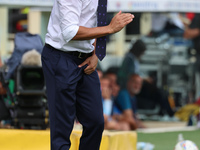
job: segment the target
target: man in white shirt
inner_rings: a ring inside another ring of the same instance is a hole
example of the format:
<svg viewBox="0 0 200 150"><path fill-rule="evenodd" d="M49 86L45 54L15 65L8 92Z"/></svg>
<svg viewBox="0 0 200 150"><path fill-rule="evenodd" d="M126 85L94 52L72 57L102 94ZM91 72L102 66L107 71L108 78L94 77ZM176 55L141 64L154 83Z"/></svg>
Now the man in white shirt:
<svg viewBox="0 0 200 150"><path fill-rule="evenodd" d="M97 14L98 0L55 0L49 21L47 34L45 40L46 43L43 50L42 57L42 62L44 74L46 82L48 103L49 105L50 120L51 140L51 150L69 150L71 144L70 141L70 135L73 128L74 121L76 117L83 126L83 133L80 141L79 150L98 150L100 145L102 134L104 127L104 121L102 107L102 100L98 75L96 69L98 59L95 53L96 45L96 38L97 38L120 31L123 27L132 21L134 17L132 14L119 12L116 16L114 16L110 24L102 27L97 27Z"/></svg>

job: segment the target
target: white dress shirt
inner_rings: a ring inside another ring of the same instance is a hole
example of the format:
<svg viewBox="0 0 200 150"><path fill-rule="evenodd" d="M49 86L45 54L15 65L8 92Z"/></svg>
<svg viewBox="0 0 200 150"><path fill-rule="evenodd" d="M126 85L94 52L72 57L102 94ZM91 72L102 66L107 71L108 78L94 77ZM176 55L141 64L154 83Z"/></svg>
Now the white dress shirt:
<svg viewBox="0 0 200 150"><path fill-rule="evenodd" d="M95 39L89 40L72 40L72 39L77 33L79 29L79 26L83 26L85 27L92 28L97 26L97 18L96 11L97 13L98 0L55 0L48 24L47 32L45 40L46 43L52 46L57 49L64 51L76 51L88 53L93 51L95 46L91 45L95 42Z"/></svg>

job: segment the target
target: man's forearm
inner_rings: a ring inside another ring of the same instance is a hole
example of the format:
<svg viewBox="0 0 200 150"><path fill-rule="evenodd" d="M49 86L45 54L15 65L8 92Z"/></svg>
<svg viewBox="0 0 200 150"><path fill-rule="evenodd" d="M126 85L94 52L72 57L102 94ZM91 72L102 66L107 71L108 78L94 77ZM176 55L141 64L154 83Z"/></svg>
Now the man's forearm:
<svg viewBox="0 0 200 150"><path fill-rule="evenodd" d="M78 31L76 35L71 39L74 40L88 40L97 38L110 34L115 33L119 31L123 28L129 23L133 20L134 17L135 16L129 13L123 13L120 11L113 17L109 25L104 26L100 27L89 28L81 26L80 26Z"/></svg>
<svg viewBox="0 0 200 150"><path fill-rule="evenodd" d="M88 40L98 38L112 33L109 27L108 26L98 27L92 28L88 28L81 26L80 26L78 31L77 33L72 40Z"/></svg>
<svg viewBox="0 0 200 150"><path fill-rule="evenodd" d="M200 30L198 28L192 29L189 28L185 30L184 34L184 38L189 39L195 38L196 37L200 35Z"/></svg>

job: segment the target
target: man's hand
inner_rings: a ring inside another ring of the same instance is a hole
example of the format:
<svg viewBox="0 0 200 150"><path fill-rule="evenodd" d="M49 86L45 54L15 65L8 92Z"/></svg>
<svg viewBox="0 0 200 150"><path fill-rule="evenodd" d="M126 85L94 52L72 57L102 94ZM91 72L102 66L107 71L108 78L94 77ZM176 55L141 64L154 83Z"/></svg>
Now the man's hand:
<svg viewBox="0 0 200 150"><path fill-rule="evenodd" d="M122 29L133 20L134 16L133 14L127 13L122 13L120 10L112 19L109 25L108 24L109 29L110 27L111 33L115 33L121 30Z"/></svg>
<svg viewBox="0 0 200 150"><path fill-rule="evenodd" d="M98 59L95 53L94 54L86 59L83 63L78 66L80 68L87 64L88 65L84 70L85 73L89 75L90 74L95 71L96 67L97 67Z"/></svg>

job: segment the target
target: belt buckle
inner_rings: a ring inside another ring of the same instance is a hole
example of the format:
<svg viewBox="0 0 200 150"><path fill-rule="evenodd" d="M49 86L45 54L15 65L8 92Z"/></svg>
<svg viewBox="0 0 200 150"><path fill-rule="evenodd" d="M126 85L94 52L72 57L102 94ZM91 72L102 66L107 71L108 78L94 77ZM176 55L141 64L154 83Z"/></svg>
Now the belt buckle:
<svg viewBox="0 0 200 150"><path fill-rule="evenodd" d="M81 56L82 54L83 53L79 52L78 58L82 59L84 57Z"/></svg>

